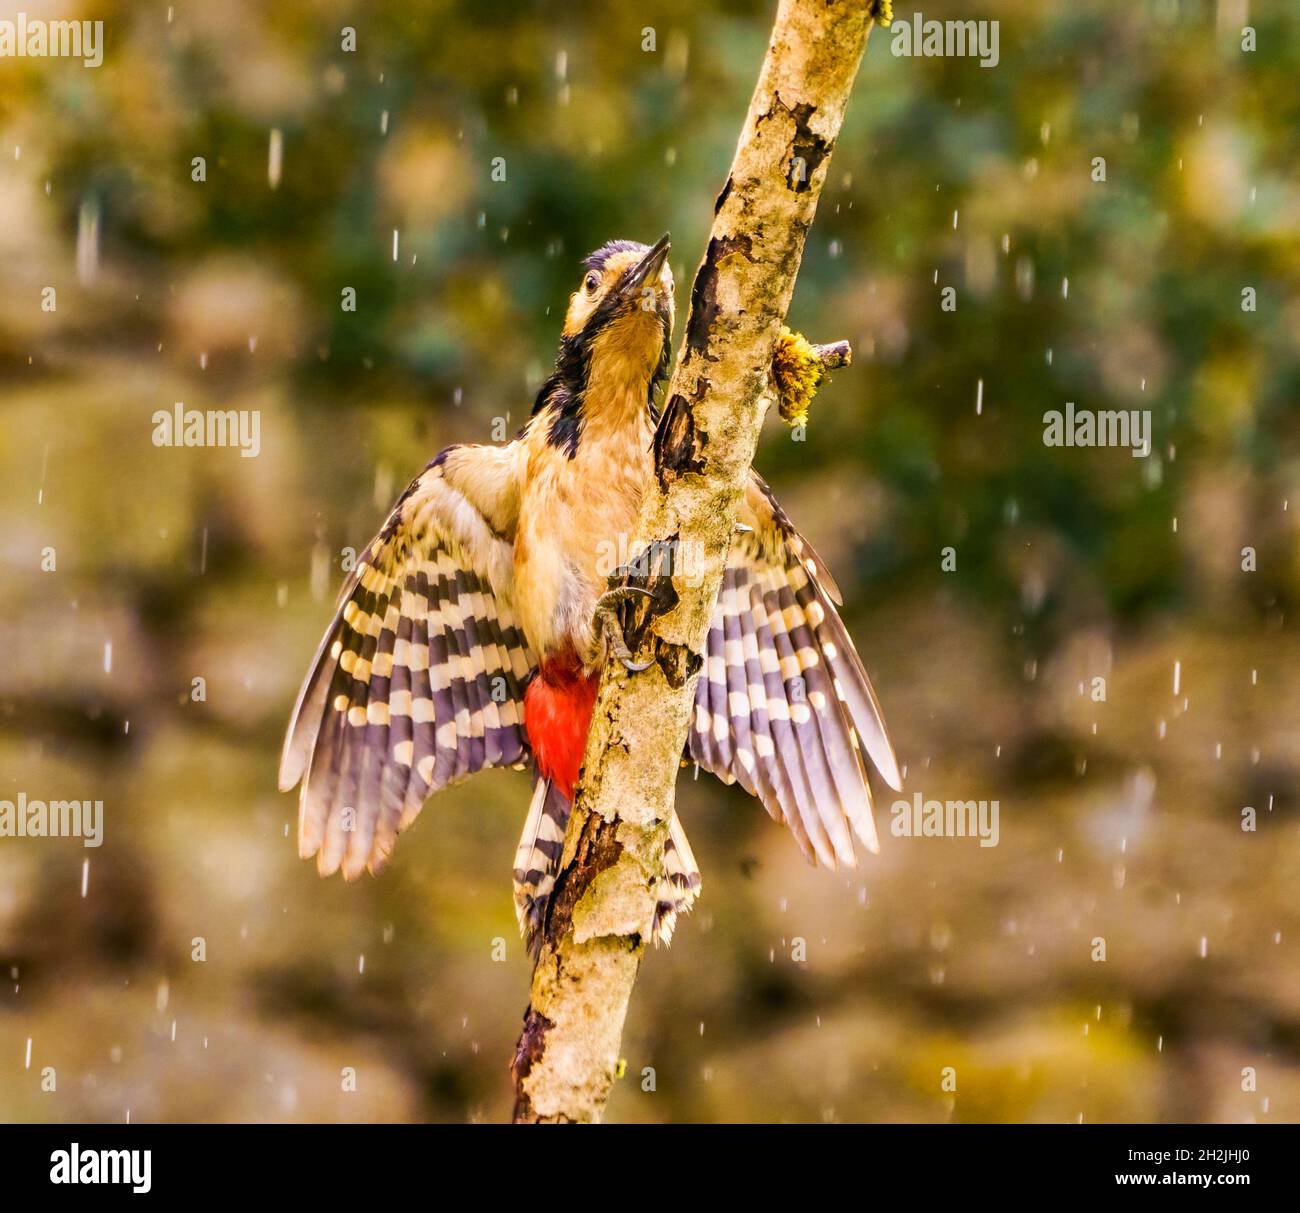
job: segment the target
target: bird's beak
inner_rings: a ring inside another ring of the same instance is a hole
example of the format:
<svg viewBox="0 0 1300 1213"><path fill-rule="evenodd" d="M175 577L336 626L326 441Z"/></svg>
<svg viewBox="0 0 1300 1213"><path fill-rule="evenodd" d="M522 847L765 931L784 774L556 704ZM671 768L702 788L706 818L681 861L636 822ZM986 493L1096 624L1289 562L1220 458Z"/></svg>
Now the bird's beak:
<svg viewBox="0 0 1300 1213"><path fill-rule="evenodd" d="M620 292L624 298L630 300L639 295L644 283L657 279L671 249L670 235L666 233L629 272L621 286Z"/></svg>

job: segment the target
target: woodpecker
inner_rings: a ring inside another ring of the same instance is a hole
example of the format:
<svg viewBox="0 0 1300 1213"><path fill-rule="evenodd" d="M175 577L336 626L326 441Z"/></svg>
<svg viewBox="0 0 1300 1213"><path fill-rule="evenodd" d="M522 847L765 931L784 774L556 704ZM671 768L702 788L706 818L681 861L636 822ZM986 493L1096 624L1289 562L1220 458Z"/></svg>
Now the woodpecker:
<svg viewBox="0 0 1300 1213"><path fill-rule="evenodd" d="M526 426L506 445L454 445L440 452L405 490L348 578L297 699L284 744L278 781L285 792L300 784L299 854L316 860L320 874L377 872L430 794L485 768L532 766L536 784L514 864L514 895L520 927L534 956L554 883L603 663L610 652L635 670L617 622L618 597L601 562L612 537L629 534L652 475L658 391L668 372L675 307L667 234L652 246L617 239L585 258L580 285L570 298L553 372L540 389ZM757 474L751 471L709 631L685 758L757 797L773 818L788 825L809 861L831 867L856 865L853 839L877 851L866 762L895 790L902 789L898 767L874 692L835 606L842 598L829 572ZM665 943L701 888L700 875L677 814L673 815L651 937Z"/></svg>

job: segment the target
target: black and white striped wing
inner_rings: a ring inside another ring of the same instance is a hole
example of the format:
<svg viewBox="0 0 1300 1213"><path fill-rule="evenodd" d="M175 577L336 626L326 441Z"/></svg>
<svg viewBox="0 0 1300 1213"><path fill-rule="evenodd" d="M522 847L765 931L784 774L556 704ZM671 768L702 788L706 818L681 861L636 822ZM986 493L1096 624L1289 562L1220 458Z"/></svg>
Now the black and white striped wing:
<svg viewBox="0 0 1300 1213"><path fill-rule="evenodd" d="M286 791L300 781L299 852L304 859L315 855L322 876L342 868L347 879L381 868L399 832L415 818L429 794L484 768L521 765L529 755L523 724L523 685L533 663L510 607L511 542L494 531L478 508L445 476L441 456L408 488L344 585L338 610L303 685L282 753L280 787ZM492 448L457 448L460 463L479 449L491 460Z"/></svg>
<svg viewBox="0 0 1300 1213"><path fill-rule="evenodd" d="M831 866L856 864L852 835L873 853L878 847L864 762L867 756L891 788L901 788L898 768L873 689L821 577L822 564L771 501L777 519L735 537L708 635L706 661L699 677L688 749L692 759L727 782L737 782L761 801L773 819L788 824L809 860Z"/></svg>

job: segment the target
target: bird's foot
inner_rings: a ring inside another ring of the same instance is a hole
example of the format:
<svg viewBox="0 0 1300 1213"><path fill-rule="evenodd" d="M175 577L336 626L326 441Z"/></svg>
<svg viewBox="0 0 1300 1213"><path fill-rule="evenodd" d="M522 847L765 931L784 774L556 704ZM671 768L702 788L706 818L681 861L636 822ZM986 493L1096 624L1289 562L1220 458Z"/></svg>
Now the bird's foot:
<svg viewBox="0 0 1300 1213"><path fill-rule="evenodd" d="M629 672L640 672L649 668L654 661L636 662L627 644L618 611L623 604L638 597L651 598L655 596L649 591L635 586L622 586L607 591L597 601L593 616L594 627L598 638L603 637L612 652Z"/></svg>

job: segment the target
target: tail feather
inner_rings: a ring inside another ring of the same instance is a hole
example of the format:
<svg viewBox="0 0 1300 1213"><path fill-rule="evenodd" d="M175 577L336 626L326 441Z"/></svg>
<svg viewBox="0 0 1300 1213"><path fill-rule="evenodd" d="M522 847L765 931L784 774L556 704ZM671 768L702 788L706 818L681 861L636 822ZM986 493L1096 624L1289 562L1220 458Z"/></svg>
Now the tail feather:
<svg viewBox="0 0 1300 1213"><path fill-rule="evenodd" d="M652 934L652 938L656 945L662 942L666 946L670 944L678 915L689 912L702 887L702 879L694 856L678 815L674 813L670 825L670 832L664 848L664 874L659 884Z"/></svg>
<svg viewBox="0 0 1300 1213"><path fill-rule="evenodd" d="M516 915L529 952L535 961L539 952L543 927L563 847L564 836L571 805L554 781L540 777L536 783L528 814L516 853L513 875Z"/></svg>
<svg viewBox="0 0 1300 1213"><path fill-rule="evenodd" d="M571 804L554 780L538 777L516 854L513 873L516 916L529 953L535 963L539 954L545 922L558 871ZM701 876L679 818L674 814L664 849L664 872L658 886L654 916L650 934L654 944L670 944L678 915L689 911L701 887Z"/></svg>

